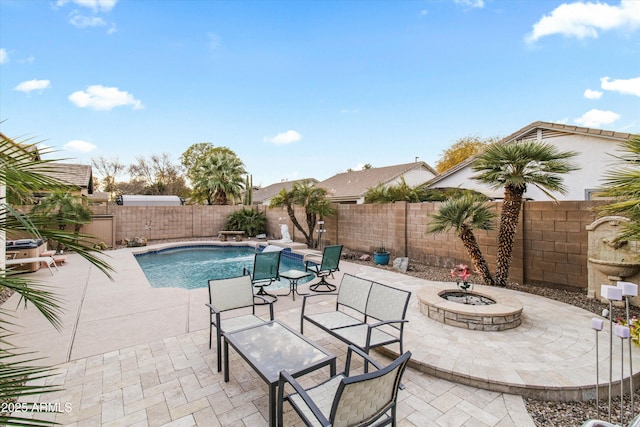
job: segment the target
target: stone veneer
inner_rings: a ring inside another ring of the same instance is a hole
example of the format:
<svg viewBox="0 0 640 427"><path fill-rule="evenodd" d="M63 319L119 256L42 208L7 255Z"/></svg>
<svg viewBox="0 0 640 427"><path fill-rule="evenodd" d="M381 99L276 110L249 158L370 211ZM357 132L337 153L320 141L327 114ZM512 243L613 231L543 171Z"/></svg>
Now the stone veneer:
<svg viewBox="0 0 640 427"><path fill-rule="evenodd" d="M472 330L493 331L502 331L518 327L521 323L522 303L516 298L506 294L495 288L482 286L480 291L474 290L473 294L483 296L495 300L496 304L486 305L468 305L446 300L440 295L447 291L458 290L450 284L438 283L431 286L424 287L417 292L421 312L430 318L444 324Z"/></svg>

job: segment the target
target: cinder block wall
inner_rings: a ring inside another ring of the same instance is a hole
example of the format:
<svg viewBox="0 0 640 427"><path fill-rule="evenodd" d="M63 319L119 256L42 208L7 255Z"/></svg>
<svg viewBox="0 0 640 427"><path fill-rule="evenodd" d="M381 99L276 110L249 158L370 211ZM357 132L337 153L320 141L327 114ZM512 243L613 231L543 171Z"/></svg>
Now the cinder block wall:
<svg viewBox="0 0 640 427"><path fill-rule="evenodd" d="M412 203L399 202L390 204L334 205L336 214L324 219L327 232L323 235L325 244L343 244L348 250L370 254L382 244L390 251L393 257L407 256L412 260L436 266L450 267L457 263L471 264L460 238L453 232L438 234L428 233L431 216L439 209L440 203ZM567 202L524 202L516 237L509 280L521 283L586 288L588 283L587 262L588 238L586 228L596 217L593 207L604 202L571 201ZM93 207L97 214L113 214L116 232L116 243L125 238L144 237L151 240L214 237L223 229L227 216L242 206L125 207L121 206ZM267 216L267 237L274 239L280 239L280 223L287 223L293 241L304 242L304 236L293 225L285 209L257 206ZM482 251L491 269L495 271L498 232L497 228L491 231L476 230L475 234ZM304 211L296 207L296 216L301 224L306 227ZM502 204L496 201L493 205L498 215Z"/></svg>

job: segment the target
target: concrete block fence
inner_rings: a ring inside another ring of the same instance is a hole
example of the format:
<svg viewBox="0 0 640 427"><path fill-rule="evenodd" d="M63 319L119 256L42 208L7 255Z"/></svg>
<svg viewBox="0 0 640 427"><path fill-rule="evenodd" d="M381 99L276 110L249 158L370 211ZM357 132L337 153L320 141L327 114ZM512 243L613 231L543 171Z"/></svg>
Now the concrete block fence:
<svg viewBox="0 0 640 427"><path fill-rule="evenodd" d="M392 257L408 257L412 260L436 266L450 267L457 263L471 264L460 238L453 233L428 234L431 216L439 209L439 203L414 203L398 202L389 204L335 204L336 214L325 219L324 243L329 244L340 243L353 252L371 253L382 245L391 251ZM586 226L596 219L593 208L603 202L587 201L568 201L564 202L524 202L516 237L510 279L519 283L586 288L588 279L587 266L587 249L588 242ZM125 238L143 237L149 240L207 238L215 238L224 225L228 215L243 206L128 207L127 206L92 206L97 220L81 230L112 246L118 244ZM267 235L275 240L280 238L280 224L285 222L294 241L304 242L304 235L293 226L285 209L256 206L267 216ZM476 236L493 272L497 251L497 223L493 231L477 231ZM299 222L305 226L304 212L297 208L296 215ZM498 213L502 203L494 202L494 207ZM111 228L104 228L110 222Z"/></svg>

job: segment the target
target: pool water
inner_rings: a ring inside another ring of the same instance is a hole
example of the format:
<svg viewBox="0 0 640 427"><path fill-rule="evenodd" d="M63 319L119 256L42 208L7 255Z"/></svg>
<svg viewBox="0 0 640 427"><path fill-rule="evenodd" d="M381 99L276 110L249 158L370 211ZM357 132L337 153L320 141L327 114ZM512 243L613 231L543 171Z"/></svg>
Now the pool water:
<svg viewBox="0 0 640 427"><path fill-rule="evenodd" d="M183 246L136 254L135 257L152 287L161 288L172 287L188 289L207 288L209 279L219 279L240 276L245 268L249 270L253 268L255 249L251 247L210 246ZM287 251L283 251L280 264L280 271L292 269L304 271L305 267L300 256ZM289 282L285 278L273 283L266 289L289 289ZM314 274L301 280L297 283L302 284L314 279Z"/></svg>

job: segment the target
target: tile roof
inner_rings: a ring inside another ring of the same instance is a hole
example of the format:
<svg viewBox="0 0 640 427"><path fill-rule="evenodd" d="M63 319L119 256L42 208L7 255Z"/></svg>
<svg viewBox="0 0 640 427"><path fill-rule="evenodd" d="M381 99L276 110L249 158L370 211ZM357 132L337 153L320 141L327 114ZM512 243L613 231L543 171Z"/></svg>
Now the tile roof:
<svg viewBox="0 0 640 427"><path fill-rule="evenodd" d="M398 178L408 172L415 169L424 169L436 175L438 173L425 162L413 162L411 163L382 167L365 169L358 171L353 171L341 173L333 176L319 183L318 185L327 189L329 199L357 199L363 196L367 190L380 184L386 184Z"/></svg>
<svg viewBox="0 0 640 427"><path fill-rule="evenodd" d="M62 183L75 186L81 188L88 188L92 192L93 181L92 176L92 166L87 165L60 163L51 162L46 164L46 171L42 170L42 174L55 179Z"/></svg>
<svg viewBox="0 0 640 427"><path fill-rule="evenodd" d="M263 203L263 202L271 199L279 193L283 189L288 189L295 183L304 181L305 179L299 179L301 180L284 181L277 183L258 189L254 189L252 195L253 203ZM305 180L310 181L314 183L318 183L318 180L314 178L309 178Z"/></svg>

